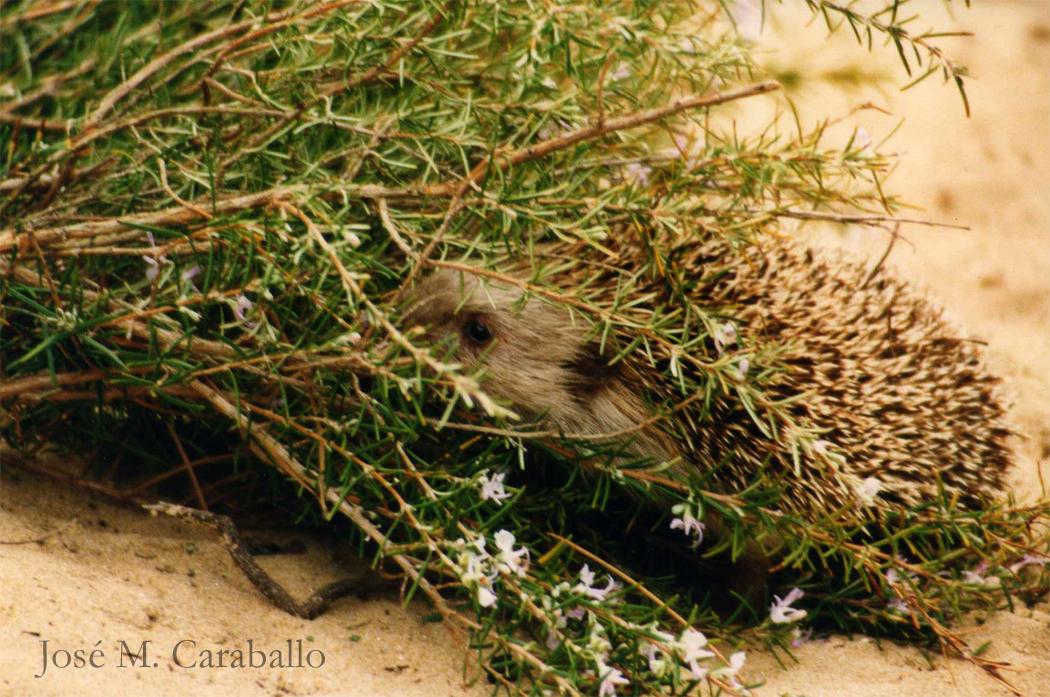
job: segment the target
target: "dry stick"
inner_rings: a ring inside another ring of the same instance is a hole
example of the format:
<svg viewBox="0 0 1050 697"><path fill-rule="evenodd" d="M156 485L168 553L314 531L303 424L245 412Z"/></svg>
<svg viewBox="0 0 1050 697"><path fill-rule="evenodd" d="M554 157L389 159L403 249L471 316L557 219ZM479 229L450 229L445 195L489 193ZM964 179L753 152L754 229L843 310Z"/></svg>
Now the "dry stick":
<svg viewBox="0 0 1050 697"><path fill-rule="evenodd" d="M71 127L72 121L59 121L48 119L42 117L26 116L22 116L2 111L0 111L0 122L5 123L10 123L26 127L30 129L68 133Z"/></svg>
<svg viewBox="0 0 1050 697"><path fill-rule="evenodd" d="M134 498L138 494L174 477L185 471L185 467L181 464L166 471L148 478L128 487L124 490L129 498ZM195 469L210 464L228 461L234 458L234 454L222 454L202 457L188 462L188 467ZM192 394L196 396L196 391L189 390Z"/></svg>
<svg viewBox="0 0 1050 697"><path fill-rule="evenodd" d="M213 216L205 210L191 203L186 201L175 193L171 188L168 181L166 166L163 157L158 157L157 161L159 174L162 186L171 198L184 207L190 210L203 219L210 220Z"/></svg>
<svg viewBox="0 0 1050 697"><path fill-rule="evenodd" d="M14 248L21 246L21 241L31 235L35 237L37 243L45 247L58 242L77 239L93 238L106 234L118 232L134 225L179 225L191 222L201 218L195 209L190 209L180 205L173 208L95 222L71 225L38 230L22 233L12 229L0 231L0 253L9 251ZM274 190L219 199L213 209L214 214L229 213L263 205L273 197L276 190L282 190L289 187L279 187Z"/></svg>
<svg viewBox="0 0 1050 697"><path fill-rule="evenodd" d="M993 661L974 654L965 641L934 618L918 603L914 604L907 602L909 609L914 609L924 617L944 644L979 667L1005 688L1017 697L1024 697L1024 693L1003 676L1000 671L1009 668L1011 664L1000 661ZM894 593L900 595L899 591L894 584Z"/></svg>
<svg viewBox="0 0 1050 697"><path fill-rule="evenodd" d="M80 76L92 70L97 64L96 58L88 58L76 68L67 72L43 78L41 86L23 96L20 100L0 105L0 113L11 115L17 110L35 102L42 98L52 96L59 86L66 81Z"/></svg>
<svg viewBox="0 0 1050 697"><path fill-rule="evenodd" d="M37 46L26 62L32 64L38 64L42 55L49 49L64 38L74 32L92 17L97 6L102 0L89 0L80 4L80 12L67 20L63 25L56 30L49 32L48 36Z"/></svg>
<svg viewBox="0 0 1050 697"><path fill-rule="evenodd" d="M13 379L5 379L4 384L0 384L0 400L15 397L21 397L28 393L46 392L61 386L81 384L87 382L104 381L121 373L105 370L93 370L87 371L57 374L51 374ZM134 368L123 372L130 373L144 372L146 368Z"/></svg>
<svg viewBox="0 0 1050 697"><path fill-rule="evenodd" d="M270 576L254 559L232 520L227 516L165 502L160 502L142 506L153 515L161 514L211 525L221 533L223 545L237 565L256 588L276 607L294 616L309 620L321 615L335 600L361 589L360 579L347 578L325 585L302 602L296 601L285 588Z"/></svg>
<svg viewBox="0 0 1050 697"><path fill-rule="evenodd" d="M181 225L197 220L200 216L193 210L180 205L160 210L118 217L95 222L74 224L52 228L41 228L32 232L41 246L46 247L52 244L69 240L93 238L107 234L117 233L134 225ZM210 208L213 215L225 214L268 204L273 200L311 192L317 188L304 185L285 185L254 193L236 195L218 199L213 206L210 200L204 199L192 202L195 209ZM333 185L331 189L318 195L337 197L344 194L364 199L387 198L393 199L421 197L425 193L422 189L408 188L390 188L376 185L342 186ZM10 228L0 231L0 253L7 252L19 245L21 239L31 233Z"/></svg>
<svg viewBox="0 0 1050 697"><path fill-rule="evenodd" d="M0 30L6 30L21 22L34 20L75 8L81 4L81 0L70 0L63 3L57 3L50 5L45 5L31 9L28 9L20 13L0 21Z"/></svg>
<svg viewBox="0 0 1050 697"><path fill-rule="evenodd" d="M929 220L890 216L868 215L853 215L808 211L800 211L789 209L771 209L765 210L741 209L740 212L752 214L767 214L774 217L784 217L802 220L825 221L847 224L873 225L879 223L902 223L958 230L970 230L970 226L952 224Z"/></svg>
<svg viewBox="0 0 1050 697"><path fill-rule="evenodd" d="M231 419L246 435L251 437L253 449L292 479L309 489L309 479L304 468L287 450L284 446L266 432L264 426L249 423L246 417L223 395L204 383L197 381L192 384L200 395L221 413ZM473 632L483 629L479 623L453 610L429 580L403 555L391 555L387 557L400 567L407 577L424 592L444 619L457 623ZM348 501L335 491L329 490L328 499L368 537L382 549L389 544L386 535L369 520L363 508ZM505 650L519 657L558 684L567 694L581 695L571 684L523 647L497 634L494 639Z"/></svg>

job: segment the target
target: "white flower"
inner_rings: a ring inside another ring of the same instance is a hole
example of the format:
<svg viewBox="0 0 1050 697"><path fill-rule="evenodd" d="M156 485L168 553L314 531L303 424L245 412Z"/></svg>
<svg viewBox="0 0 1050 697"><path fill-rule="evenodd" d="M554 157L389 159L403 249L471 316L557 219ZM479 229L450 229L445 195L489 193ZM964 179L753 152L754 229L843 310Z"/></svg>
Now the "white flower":
<svg viewBox="0 0 1050 697"><path fill-rule="evenodd" d="M978 566L971 570L965 570L962 572L963 580L968 583L985 586L995 586L999 584L999 579L995 577L986 577L985 575L989 569L989 565L987 561L983 561Z"/></svg>
<svg viewBox="0 0 1050 697"><path fill-rule="evenodd" d="M147 265L145 276L147 280L151 282L155 281L159 273L159 266L157 260L151 257L143 256L142 258Z"/></svg>
<svg viewBox="0 0 1050 697"><path fill-rule="evenodd" d="M476 594L477 600L479 605L484 608L492 607L497 602L497 596L489 587L481 585L477 586Z"/></svg>
<svg viewBox="0 0 1050 697"><path fill-rule="evenodd" d="M746 378L750 370L751 364L749 358L743 357L738 362L736 366L734 367L733 372L738 379L743 380Z"/></svg>
<svg viewBox="0 0 1050 697"><path fill-rule="evenodd" d="M900 573L894 567L886 571L885 577L888 582L892 584L898 583L905 579L910 585L914 585L919 581L916 575L908 571L905 576L901 577Z"/></svg>
<svg viewBox="0 0 1050 697"><path fill-rule="evenodd" d="M479 482L481 490L481 500L491 500L499 503L506 499L511 497L511 494L505 491L504 484L506 473L494 473L490 478L487 474L487 472L483 472L480 477Z"/></svg>
<svg viewBox="0 0 1050 697"><path fill-rule="evenodd" d="M601 659L597 660L598 674L600 678L600 684L598 693L599 697L609 697L616 694L616 686L629 685L629 682L620 670L607 665Z"/></svg>
<svg viewBox="0 0 1050 697"><path fill-rule="evenodd" d="M707 669L699 665L699 661L714 657L714 653L706 649L708 641L704 634L692 628L684 630L677 644L677 648L680 653L682 661L689 666L692 679L701 681L707 674Z"/></svg>
<svg viewBox="0 0 1050 697"><path fill-rule="evenodd" d="M653 644L647 644L641 654L647 659L649 670L658 677L663 677L667 672L670 665L666 658L666 654Z"/></svg>
<svg viewBox="0 0 1050 697"><path fill-rule="evenodd" d="M909 614L909 609L906 603L899 598L893 598L887 605L887 609L904 614Z"/></svg>
<svg viewBox="0 0 1050 697"><path fill-rule="evenodd" d="M580 582L572 589L576 592L583 594L592 599L600 602L605 600L608 595L618 589L619 585L611 576L607 577L607 583L605 588L601 588L595 587L595 573L585 564L579 572Z"/></svg>
<svg viewBox="0 0 1050 697"><path fill-rule="evenodd" d="M609 80L618 81L626 79L631 76L631 66L626 62L620 62L614 71L609 76Z"/></svg>
<svg viewBox="0 0 1050 697"><path fill-rule="evenodd" d="M812 443L812 450L816 453L820 455L828 455L828 450L831 445L830 441L822 440L817 440Z"/></svg>
<svg viewBox="0 0 1050 697"><path fill-rule="evenodd" d="M497 569L502 573L524 576L528 565L529 553L525 547L514 550L515 536L507 530L498 530L494 536L494 541L498 551L495 558Z"/></svg>
<svg viewBox="0 0 1050 697"><path fill-rule="evenodd" d="M791 607L792 603L800 599L804 596L804 592L798 588L794 588L782 599L774 594L774 601L770 607L770 618L773 623L782 624L796 622L806 617L807 611Z"/></svg>
<svg viewBox="0 0 1050 697"><path fill-rule="evenodd" d="M715 331L713 338L719 352L722 352L724 349L737 343L738 335L736 326L730 322L727 322L718 326Z"/></svg>
<svg viewBox="0 0 1050 697"><path fill-rule="evenodd" d="M702 543L705 526L703 522L696 518L690 505L683 503L672 506L671 511L676 517L672 518L670 525L670 529L681 529L686 536L691 536L695 538L692 545L694 549Z"/></svg>
<svg viewBox="0 0 1050 697"><path fill-rule="evenodd" d="M584 648L584 650L600 664L604 661L612 647L612 645L607 636L604 627L598 623L591 624L591 628Z"/></svg>
<svg viewBox="0 0 1050 697"><path fill-rule="evenodd" d="M469 542L463 539L456 540L451 544L457 552L456 563L459 568L460 579L463 584L474 591L478 602L481 607L491 607L498 599L491 587L499 575L492 568L492 558L485 549L486 543L484 536L480 535Z"/></svg>
<svg viewBox="0 0 1050 697"><path fill-rule="evenodd" d="M482 585L490 583L495 579L496 574L487 569L489 558L468 553L460 557L461 570L461 579L465 585L471 585L478 584Z"/></svg>
<svg viewBox="0 0 1050 697"><path fill-rule="evenodd" d="M869 476L862 481L856 488L856 494L863 505L868 506L874 506L876 498L882 490L882 483L877 477Z"/></svg>
<svg viewBox="0 0 1050 697"><path fill-rule="evenodd" d="M727 665L712 672L712 676L728 680L733 687L739 687L740 683L737 680L736 676L742 668L746 660L746 656L744 652L740 651L735 653L730 656L728 665Z"/></svg>
<svg viewBox="0 0 1050 697"><path fill-rule="evenodd" d="M636 184L643 186L648 184L650 175L652 171L652 167L639 163L634 162L624 165L624 171L627 179Z"/></svg>

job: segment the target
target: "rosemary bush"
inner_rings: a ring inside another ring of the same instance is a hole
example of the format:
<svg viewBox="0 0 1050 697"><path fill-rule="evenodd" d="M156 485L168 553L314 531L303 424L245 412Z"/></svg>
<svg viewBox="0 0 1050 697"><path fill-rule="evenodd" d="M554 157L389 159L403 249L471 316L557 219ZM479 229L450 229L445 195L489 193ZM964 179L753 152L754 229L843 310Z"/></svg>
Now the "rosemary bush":
<svg viewBox="0 0 1050 697"><path fill-rule="evenodd" d="M832 513L808 522L777 507L782 490L761 476L739 493L710 491L663 477L662 463L623 461L616 442L576 440L545 432L486 395L480 379L430 349L398 317L407 283L432 267L530 265L530 289L572 307L601 334L634 337L626 350L649 352L683 402L696 396L742 405L752 419L800 439L812 437L762 394L762 379L737 380L735 359L710 349L724 317L716 307L656 308L640 305L629 284L593 287L580 250L640 276L688 273L664 267L663 249L673 238L726 239L732 251L811 219L891 225L899 202L881 186L892 161L860 142L828 143L821 123L785 134L776 122L754 133L738 133L731 116L749 99L774 90L732 27L731 2L385 2L83 2L6 2L0 10L0 158L0 436L28 453L45 442L132 463L141 481L183 471L200 506L230 499L246 471L277 471L314 516L349 520L350 542L405 577L407 596L421 591L449 623L464 630L490 680L512 693L639 694L745 690L744 645L788 646L804 606L807 624L940 641L996 674L997 665L971 650L948 626L962 611L1009 602L1014 591L1044 587L1015 565L1040 567L1042 505L964 512L941 500L904 514L891 535ZM852 4L796 0L864 42L890 41L915 79L939 74L963 91L965 74L889 0L865 15ZM717 557L733 556L753 536L782 541L774 612L739 601L716 615ZM700 559L690 544L700 510L718 510L731 533ZM675 562L658 569L638 562L639 541L675 550ZM544 284L553 264L580 281L572 296ZM776 357L777 346L751 346L754 355Z"/></svg>

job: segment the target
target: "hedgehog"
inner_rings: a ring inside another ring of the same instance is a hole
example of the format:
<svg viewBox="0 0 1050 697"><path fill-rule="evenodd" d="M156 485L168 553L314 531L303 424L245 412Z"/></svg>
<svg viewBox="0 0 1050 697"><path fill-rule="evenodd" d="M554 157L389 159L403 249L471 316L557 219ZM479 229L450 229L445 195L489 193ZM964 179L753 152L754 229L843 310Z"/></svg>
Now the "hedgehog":
<svg viewBox="0 0 1050 697"><path fill-rule="evenodd" d="M569 437L630 433L630 452L656 462L674 463L671 471L731 494L750 485L760 469L772 476L782 491L776 507L812 519L832 512L871 519L881 511L898 510L945 496L961 508L977 509L998 498L1011 457L997 379L984 368L979 344L959 337L935 306L902 280L849 259L819 252L798 242L778 237L738 249L721 239L683 239L670 244L660 265L665 275L639 273L644 251L628 242L612 248L617 264L604 259L588 264L588 287L614 287L626 277L633 280L631 307L642 328L646 312L684 302L730 319L712 322L702 352L714 356L735 351L738 380L759 380L767 401L782 405L805 437L759 423L738 399L731 380L715 398L688 404L667 370L667 360L649 351L620 351L633 340L630 329L619 324L613 338L595 328L579 305L562 303L579 283L579 263L557 263L544 279L546 294L525 281L535 269L521 265L497 273L450 263L422 277L411 292L404 322L422 327L428 340L450 345L456 359L480 375L485 392L511 405L520 414ZM537 251L551 259L594 260L594 250L581 244ZM657 419L661 404L685 404ZM771 345L776 351L751 353L748 348Z"/></svg>

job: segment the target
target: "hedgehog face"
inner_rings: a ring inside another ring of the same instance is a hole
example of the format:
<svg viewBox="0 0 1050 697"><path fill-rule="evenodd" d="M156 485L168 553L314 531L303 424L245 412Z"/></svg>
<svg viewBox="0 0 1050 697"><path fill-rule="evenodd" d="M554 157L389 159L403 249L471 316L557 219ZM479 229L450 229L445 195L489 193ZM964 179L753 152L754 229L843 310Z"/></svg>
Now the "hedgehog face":
<svg viewBox="0 0 1050 697"><path fill-rule="evenodd" d="M573 318L567 310L547 303L535 297L526 297L519 288L460 272L440 270L419 281L413 290L405 319L407 325L422 325L426 339L469 370L478 372L484 387L493 397L509 403L530 417L546 416L557 421L567 418L574 405L579 409L577 396L580 386L595 375L581 375L580 369L596 364L586 337L587 322L579 317Z"/></svg>
<svg viewBox="0 0 1050 697"><path fill-rule="evenodd" d="M440 270L420 280L413 289L404 319L405 326L422 325L426 339L479 376L483 387L493 398L505 402L525 418L541 420L545 426L568 436L593 436L605 434L631 433L626 444L635 455L667 462L678 457L677 447L660 431L650 426L638 427L653 416L636 377L632 377L621 362L610 365L611 349L604 354L586 319L563 306L550 303L536 296L527 296L519 287L466 273Z"/></svg>

